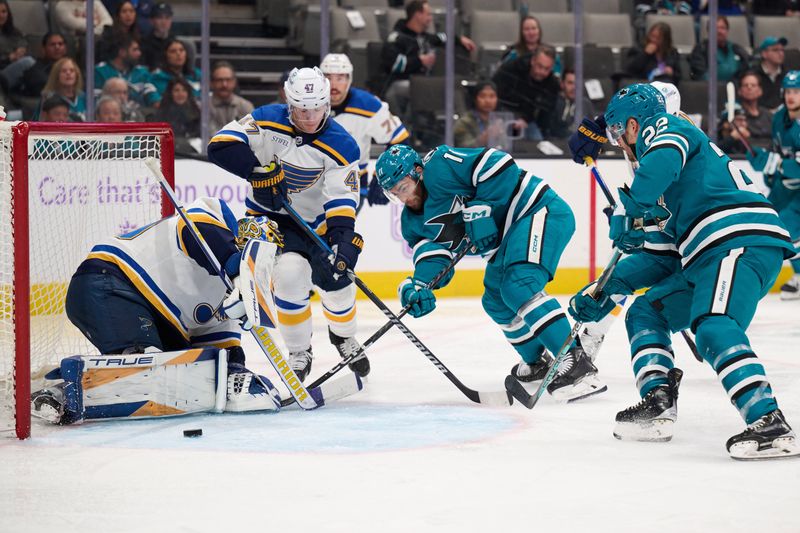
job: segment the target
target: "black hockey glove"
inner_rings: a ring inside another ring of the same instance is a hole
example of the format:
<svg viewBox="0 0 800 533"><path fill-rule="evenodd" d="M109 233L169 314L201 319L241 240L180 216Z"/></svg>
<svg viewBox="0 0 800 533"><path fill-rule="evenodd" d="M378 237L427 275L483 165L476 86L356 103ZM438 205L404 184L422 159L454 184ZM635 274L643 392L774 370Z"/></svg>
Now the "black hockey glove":
<svg viewBox="0 0 800 533"><path fill-rule="evenodd" d="M379 205L385 205L389 203L389 199L384 193L383 189L380 185L378 181L377 177L373 177L369 184L367 198L370 206Z"/></svg>
<svg viewBox="0 0 800 533"><path fill-rule="evenodd" d="M267 165L263 167L255 167L248 180L252 187L255 201L264 207L271 211L280 211L287 196L287 187L281 164L277 160L273 160Z"/></svg>
<svg viewBox="0 0 800 533"><path fill-rule="evenodd" d="M363 248L364 241L360 234L348 229L334 228L327 232L326 237L334 253L334 257L331 266L333 274L338 276L345 274L347 270L351 270L355 268L359 255Z"/></svg>
<svg viewBox="0 0 800 533"><path fill-rule="evenodd" d="M584 118L578 128L569 138L568 145L573 157L574 161L580 164L584 164L586 156L596 159L603 144L608 142L606 135L606 123L603 115L599 115L594 121L588 118Z"/></svg>

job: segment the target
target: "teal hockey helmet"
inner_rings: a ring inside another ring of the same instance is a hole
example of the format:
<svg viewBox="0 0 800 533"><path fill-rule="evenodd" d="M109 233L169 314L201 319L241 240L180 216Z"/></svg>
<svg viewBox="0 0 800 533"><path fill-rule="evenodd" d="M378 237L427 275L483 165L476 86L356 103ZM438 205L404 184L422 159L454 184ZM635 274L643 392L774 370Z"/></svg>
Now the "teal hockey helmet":
<svg viewBox="0 0 800 533"><path fill-rule="evenodd" d="M422 161L417 152L409 146L405 145L395 145L390 147L383 153L379 157L376 163L376 176L380 185L385 191L389 191L406 176L410 176L415 180L419 180L420 175L420 171L424 166Z"/></svg>
<svg viewBox="0 0 800 533"><path fill-rule="evenodd" d="M656 88L648 84L639 83L630 85L618 91L610 100L604 115L606 121L609 138L615 143L624 135L628 119L633 118L640 124L645 120L659 113L666 112L666 102L663 94Z"/></svg>
<svg viewBox="0 0 800 533"><path fill-rule="evenodd" d="M782 81L781 86L782 89L800 89L800 70L792 70L787 72Z"/></svg>

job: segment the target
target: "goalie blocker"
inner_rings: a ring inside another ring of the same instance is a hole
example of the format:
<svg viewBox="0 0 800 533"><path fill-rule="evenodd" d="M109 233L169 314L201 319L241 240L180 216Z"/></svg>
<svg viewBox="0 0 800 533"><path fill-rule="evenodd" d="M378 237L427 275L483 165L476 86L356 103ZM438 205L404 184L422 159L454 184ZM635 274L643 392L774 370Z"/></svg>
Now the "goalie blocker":
<svg viewBox="0 0 800 533"><path fill-rule="evenodd" d="M87 419L143 418L183 415L206 412L280 411L280 395L267 378L253 373L238 363L228 363L226 349L203 348L169 352L156 352L122 355L74 356L62 359L60 367L47 374L46 378L62 382L31 394L32 415L62 425L75 423Z"/></svg>

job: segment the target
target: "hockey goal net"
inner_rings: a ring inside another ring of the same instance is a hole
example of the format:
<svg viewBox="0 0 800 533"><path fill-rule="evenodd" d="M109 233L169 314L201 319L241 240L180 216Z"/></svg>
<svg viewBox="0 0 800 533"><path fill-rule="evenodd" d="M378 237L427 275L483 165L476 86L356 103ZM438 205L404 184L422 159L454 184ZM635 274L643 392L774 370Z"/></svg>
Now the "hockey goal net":
<svg viewBox="0 0 800 533"><path fill-rule="evenodd" d="M173 183L174 159L172 131L167 124L61 124L14 122L0 122L0 435L30 437L30 392L44 383L43 376L65 356L98 352L68 320L64 312L64 297L72 274L94 244L102 238L125 232L169 214L172 208L144 163L149 156L160 160L162 170L169 181Z"/></svg>

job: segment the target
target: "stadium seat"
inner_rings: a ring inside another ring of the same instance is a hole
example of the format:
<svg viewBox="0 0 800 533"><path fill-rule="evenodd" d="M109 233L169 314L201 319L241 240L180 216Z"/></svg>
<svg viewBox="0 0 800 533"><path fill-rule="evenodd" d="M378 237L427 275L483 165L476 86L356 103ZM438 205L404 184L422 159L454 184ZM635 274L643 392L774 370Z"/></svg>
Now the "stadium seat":
<svg viewBox="0 0 800 533"><path fill-rule="evenodd" d="M445 78L441 76L411 76L410 83L409 103L412 117L410 126L410 130L414 133L416 139L426 146L434 146L442 143L444 138ZM454 92L454 110L456 114L463 113L466 109L464 92L461 88L462 80L456 80L456 88Z"/></svg>
<svg viewBox="0 0 800 533"><path fill-rule="evenodd" d="M517 38L511 35L508 28L518 28L520 19L518 13L501 11L476 11L471 14L471 38L479 46L478 59L479 68L488 75L492 74L492 67L498 63L507 49L509 44Z"/></svg>
<svg viewBox="0 0 800 533"><path fill-rule="evenodd" d="M388 0L340 0L339 5L343 8L348 8L361 9L368 8L387 9L389 8L389 4Z"/></svg>
<svg viewBox="0 0 800 533"><path fill-rule="evenodd" d="M596 13L615 14L620 13L620 0L583 0L583 9L584 13Z"/></svg>
<svg viewBox="0 0 800 533"><path fill-rule="evenodd" d="M583 47L583 54L584 60L583 64L584 78L609 78L617 69L616 60L613 52L611 48L588 44ZM575 47L565 47L563 57L563 62L565 67L574 68Z"/></svg>
<svg viewBox="0 0 800 533"><path fill-rule="evenodd" d="M784 70L800 70L800 49L794 48L787 48L785 51Z"/></svg>
<svg viewBox="0 0 800 533"><path fill-rule="evenodd" d="M368 42L380 41L381 37L374 9L369 8L357 9L364 21L365 27L357 29L352 27L345 9L334 9L331 13L330 39L331 45L331 51L339 51L347 53L353 65L354 71L354 81L361 86L366 80L368 70L367 57Z"/></svg>
<svg viewBox="0 0 800 533"><path fill-rule="evenodd" d="M521 4L527 7L527 14L535 16L538 18L540 13L565 13L569 12L568 0L521 0Z"/></svg>
<svg viewBox="0 0 800 533"><path fill-rule="evenodd" d="M540 22L545 43L555 46L572 46L574 43L574 16L570 13L538 13L535 15ZM518 28L513 35L513 40L518 39ZM509 31L509 36L513 34Z"/></svg>
<svg viewBox="0 0 800 533"><path fill-rule="evenodd" d="M696 43L694 21L692 17L680 15L663 15L651 14L646 16L646 21L645 25L648 31L657 22L663 22L671 26L673 46L683 55L690 53Z"/></svg>
<svg viewBox="0 0 800 533"><path fill-rule="evenodd" d="M619 48L633 45L633 31L630 19L626 14L596 14L584 15L583 21L584 27L584 43L615 48Z"/></svg>
<svg viewBox="0 0 800 533"><path fill-rule="evenodd" d="M747 18L744 16L728 16L729 30L728 40L745 48L748 52L752 52L752 45L748 28ZM708 33L708 15L703 15L700 19L700 37L701 41L707 39Z"/></svg>
<svg viewBox="0 0 800 533"><path fill-rule="evenodd" d="M701 81L685 80L680 83L681 101L681 110L690 115L698 114L703 116L703 128L706 127L708 115L708 81ZM726 100L726 83L717 83L717 111L716 116L724 108Z"/></svg>
<svg viewBox="0 0 800 533"><path fill-rule="evenodd" d="M800 48L800 23L796 17L778 17L756 16L754 20L753 33L754 31L753 47L758 47L767 36L782 37L786 38L788 42L787 47L796 48Z"/></svg>
<svg viewBox="0 0 800 533"><path fill-rule="evenodd" d="M405 13L404 9L398 8L391 8L386 10L381 10L377 12L377 16L379 23L379 28L381 31L381 39L385 41L388 36L393 30L398 21L405 19Z"/></svg>
<svg viewBox="0 0 800 533"><path fill-rule="evenodd" d="M41 38L48 32L48 16L44 5L41 0L14 0L11 7L13 14L14 24L23 34L33 36L40 42Z"/></svg>

